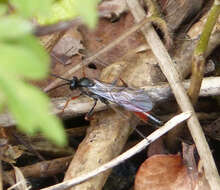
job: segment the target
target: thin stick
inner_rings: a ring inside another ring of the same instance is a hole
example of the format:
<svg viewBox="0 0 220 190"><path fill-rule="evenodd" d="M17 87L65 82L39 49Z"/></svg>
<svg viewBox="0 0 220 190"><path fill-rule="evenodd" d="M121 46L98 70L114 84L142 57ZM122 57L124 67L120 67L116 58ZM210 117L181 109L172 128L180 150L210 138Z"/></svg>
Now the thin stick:
<svg viewBox="0 0 220 190"><path fill-rule="evenodd" d="M142 32L144 35L155 56L157 59L160 67L162 71L166 77L172 89L178 103L182 111L192 111L192 116L187 123L192 136L197 148L199 155L204 167L206 177L209 182L210 186L212 190L216 190L220 189L220 180L216 166L210 150L199 122L193 107L188 96L185 91L177 71L173 62L167 51L153 27L149 23L142 28ZM145 17L145 13L137 0L127 0L128 5L131 11L137 22L141 20Z"/></svg>
<svg viewBox="0 0 220 190"><path fill-rule="evenodd" d="M176 126L187 119L191 116L191 112L186 112L178 115L174 117L170 120L163 126L155 131L150 135L147 138L148 140L145 139L127 151L122 154L111 161L92 171L87 173L87 174L82 175L75 178L58 184L41 190L62 190L66 189L83 182L105 171L118 165L134 155L141 151L152 142L159 138L159 137L163 135Z"/></svg>
<svg viewBox="0 0 220 190"><path fill-rule="evenodd" d="M82 67L87 65L91 62L97 58L102 54L110 50L118 44L123 40L124 40L130 35L135 32L139 29L145 24L149 22L149 19L145 18L143 18L140 22L136 24L132 27L126 32L120 36L112 42L103 48L99 50L91 56L85 59L82 63L78 64L74 67L66 72L63 76L63 78L67 78L78 70L82 68ZM44 88L44 92L48 92L48 91L56 86L62 80L60 79L56 79L46 87Z"/></svg>
<svg viewBox="0 0 220 190"><path fill-rule="evenodd" d="M75 27L81 24L82 24L82 22L80 18L76 18L76 19L70 21L66 21L60 22L56 24L44 26L36 26L36 27L33 32L34 34L34 35L38 36L42 36L52 34L55 32L59 32L64 31L72 27Z"/></svg>
<svg viewBox="0 0 220 190"><path fill-rule="evenodd" d="M42 161L34 164L22 167L19 168L25 178L33 178L48 177L53 176L59 173L65 172L68 166L71 161L73 156L68 156L66 157L53 159L53 160ZM9 170L11 171L4 171L4 182L9 183L8 179L12 178L13 179L15 178L14 174L14 170Z"/></svg>

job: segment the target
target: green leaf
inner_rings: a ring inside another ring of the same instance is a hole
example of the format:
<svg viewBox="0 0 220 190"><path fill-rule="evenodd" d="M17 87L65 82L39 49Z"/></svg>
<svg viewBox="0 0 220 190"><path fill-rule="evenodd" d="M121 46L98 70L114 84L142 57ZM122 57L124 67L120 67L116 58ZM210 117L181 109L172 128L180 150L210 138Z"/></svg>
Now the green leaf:
<svg viewBox="0 0 220 190"><path fill-rule="evenodd" d="M63 145L67 143L65 133L60 121L53 115L49 113L49 98L42 92L36 88L24 82L24 79L40 79L48 74L49 70L49 56L47 53L35 37L31 35L32 29L32 24L28 21L21 18L21 17L32 18L37 15L41 15L49 12L48 10L54 0L9 0L10 5L14 8L13 15L6 13L7 9L7 4L1 4L2 2L6 3L7 1L0 0L0 69L0 110L3 105L7 104L9 110L12 114L17 122L19 129L29 134L34 134L37 132L42 132L44 136L55 142L57 145Z"/></svg>
<svg viewBox="0 0 220 190"><path fill-rule="evenodd" d="M64 20L72 19L78 16L81 16L86 23L87 24L91 27L95 27L95 25L97 21L98 16L97 15L97 9L96 11L97 5L100 0L80 0L82 1L76 0L61 0L59 1L54 3L47 17L42 16L38 16L38 22L42 24L51 24L59 21Z"/></svg>
<svg viewBox="0 0 220 190"><path fill-rule="evenodd" d="M98 19L97 8L97 7L99 0L85 0L77 1L77 0L75 1L76 5L76 9L78 10L79 14L83 19L89 27L94 28L96 24Z"/></svg>
<svg viewBox="0 0 220 190"><path fill-rule="evenodd" d="M4 15L4 13L5 15L8 9L6 5L7 4L4 4L0 2L0 16Z"/></svg>
<svg viewBox="0 0 220 190"><path fill-rule="evenodd" d="M75 17L79 15L78 14L75 7L74 1L77 1L75 0L62 0L55 2L52 6L50 10L48 16L38 15L37 19L40 24L52 24L59 21L63 20L67 20Z"/></svg>
<svg viewBox="0 0 220 190"><path fill-rule="evenodd" d="M45 50L43 48L39 43L33 36L29 35L24 38L21 38L17 40L8 42L9 43L0 43L0 51L1 49L0 58L1 62L0 63L0 68L6 72L9 72L16 76L20 76L24 77L28 79L40 79L47 76L47 75L49 71L49 57Z"/></svg>
<svg viewBox="0 0 220 190"><path fill-rule="evenodd" d="M1 5L2 4L4 4L8 3L8 0L0 0Z"/></svg>
<svg viewBox="0 0 220 190"><path fill-rule="evenodd" d="M38 132L42 132L44 136L48 138L57 144L62 146L66 144L66 137L65 132L60 122L56 117L49 113L49 99L40 91L36 88L32 86L25 83L18 79L14 81L14 76L11 75L4 72L0 71L0 89L4 92L7 97L8 107L18 124L18 128L26 133L32 135Z"/></svg>
<svg viewBox="0 0 220 190"><path fill-rule="evenodd" d="M6 39L10 38L10 39L14 38L18 38L27 34L31 32L32 31L32 27L31 23L18 17L12 16L9 16L5 17L1 17L0 28L0 40Z"/></svg>
<svg viewBox="0 0 220 190"><path fill-rule="evenodd" d="M47 13L51 6L54 0L10 0L11 4L15 7L17 12L21 15L27 18L28 18L39 15L47 14Z"/></svg>
<svg viewBox="0 0 220 190"><path fill-rule="evenodd" d="M2 111L2 108L5 106L6 102L6 98L5 93L4 95L1 91L0 93L0 111Z"/></svg>

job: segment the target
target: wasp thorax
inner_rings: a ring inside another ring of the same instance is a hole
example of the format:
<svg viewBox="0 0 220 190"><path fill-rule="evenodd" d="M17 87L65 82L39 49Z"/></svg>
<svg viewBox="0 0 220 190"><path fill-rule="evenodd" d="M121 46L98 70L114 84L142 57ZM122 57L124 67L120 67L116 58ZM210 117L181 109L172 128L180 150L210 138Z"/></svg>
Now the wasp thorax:
<svg viewBox="0 0 220 190"><path fill-rule="evenodd" d="M79 81L79 85L82 87L90 87L94 86L94 82L90 79L88 78L83 77L85 78L80 79Z"/></svg>

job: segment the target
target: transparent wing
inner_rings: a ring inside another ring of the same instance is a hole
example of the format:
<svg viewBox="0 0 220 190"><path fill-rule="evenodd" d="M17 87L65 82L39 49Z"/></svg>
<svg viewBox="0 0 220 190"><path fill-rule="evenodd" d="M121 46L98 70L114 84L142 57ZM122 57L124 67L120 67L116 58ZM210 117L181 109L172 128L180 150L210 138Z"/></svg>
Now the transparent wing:
<svg viewBox="0 0 220 190"><path fill-rule="evenodd" d="M148 96L146 91L138 89L134 89L126 87L118 87L110 84L99 82L98 80L94 80L95 85L91 87L88 87L89 91L102 97L123 107L128 110L132 111L141 112L147 112L151 110L153 106L153 104L149 96Z"/></svg>

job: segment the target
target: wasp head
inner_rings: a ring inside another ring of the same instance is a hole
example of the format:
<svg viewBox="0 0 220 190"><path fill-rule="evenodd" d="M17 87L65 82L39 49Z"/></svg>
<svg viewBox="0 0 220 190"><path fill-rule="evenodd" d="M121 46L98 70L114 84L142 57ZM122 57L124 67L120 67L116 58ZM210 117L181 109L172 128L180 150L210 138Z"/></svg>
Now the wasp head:
<svg viewBox="0 0 220 190"><path fill-rule="evenodd" d="M75 90L78 86L78 78L77 77L73 77L72 80L68 81L70 82L70 87L69 85L70 90Z"/></svg>

